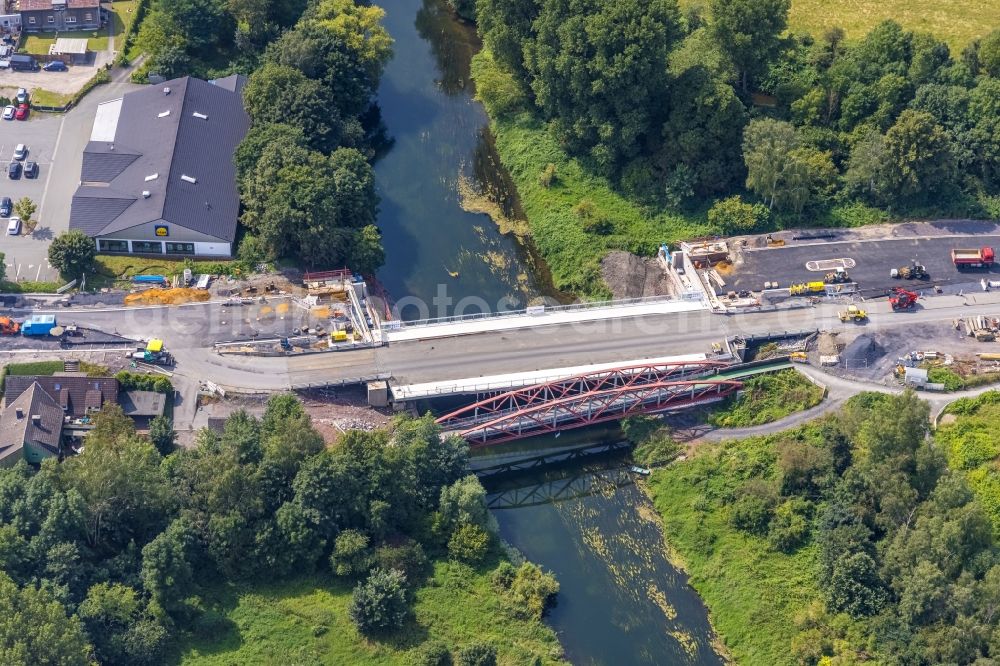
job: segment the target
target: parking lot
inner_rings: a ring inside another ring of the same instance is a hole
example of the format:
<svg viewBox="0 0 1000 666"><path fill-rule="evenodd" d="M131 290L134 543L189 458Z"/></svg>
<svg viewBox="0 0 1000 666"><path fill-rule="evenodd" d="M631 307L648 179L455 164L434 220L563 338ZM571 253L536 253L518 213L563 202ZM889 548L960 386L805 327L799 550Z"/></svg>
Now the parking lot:
<svg viewBox="0 0 1000 666"><path fill-rule="evenodd" d="M54 228L52 219L47 219L42 206L47 184L53 176L54 157L64 119L63 115L32 113L28 121L0 121L0 197L9 197L15 202L24 197L32 199L39 208L33 217L39 222L32 236L3 236L2 249L6 256L7 276L9 280L52 280L56 278L47 261L47 246L49 240L66 228L62 224ZM38 163L38 176L32 180L22 175L17 179L9 179L8 169L17 143L27 144L29 152L26 159Z"/></svg>
<svg viewBox="0 0 1000 666"><path fill-rule="evenodd" d="M810 266L821 270L810 270L806 263L838 259L853 260L854 266L847 271L863 295L879 295L895 286L907 285L914 287L937 285L946 286L978 283L981 279L1000 280L1000 265L994 265L991 270L958 270L952 263L950 253L953 248L976 248L990 246L1000 250L1000 235L980 235L956 236L927 237L843 242L825 242L784 247L743 251L742 262L723 275L727 289L756 291L762 289L766 281L777 281L780 287L787 287L791 284L823 280L825 273L824 264ZM914 259L925 266L930 278L925 281L903 281L889 277L891 269L909 265Z"/></svg>
<svg viewBox="0 0 1000 666"><path fill-rule="evenodd" d="M49 264L47 258L49 242L68 228L72 197L79 183L83 151L88 143L98 103L119 97L129 90L140 87L127 82L127 76L125 82L119 81L96 88L76 107L65 114L32 112L28 121L0 121L0 197L7 196L14 201L27 196L39 206L33 218L39 221L33 235L0 236L0 251L4 252L8 280L58 282L59 277ZM38 179L9 179L7 169L17 143L25 143L30 150L27 159L39 163ZM0 232L5 234L6 222Z"/></svg>

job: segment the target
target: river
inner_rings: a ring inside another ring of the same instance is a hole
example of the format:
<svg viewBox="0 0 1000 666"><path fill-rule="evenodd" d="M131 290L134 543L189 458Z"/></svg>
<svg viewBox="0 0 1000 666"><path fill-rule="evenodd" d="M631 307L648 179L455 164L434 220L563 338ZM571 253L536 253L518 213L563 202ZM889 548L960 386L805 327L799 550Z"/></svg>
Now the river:
<svg viewBox="0 0 1000 666"><path fill-rule="evenodd" d="M377 276L405 319L521 308L538 296L553 294L545 284L544 271L533 258L529 242L519 240L514 233L501 233L499 225L480 210L495 209L496 216L515 221L523 218L509 178L497 161L485 111L474 98L474 87L470 74L470 58L481 46L473 27L456 20L442 0L385 0L378 3L386 10L385 25L394 40L394 55L385 70L378 93L383 120L393 145L375 164L376 187L381 200L378 221L386 252L386 263Z"/></svg>
<svg viewBox="0 0 1000 666"><path fill-rule="evenodd" d="M484 110L475 99L468 63L480 45L473 28L456 20L442 0L382 0L386 26L396 43L378 91L382 117L393 144L374 166L380 201L379 220L388 261L377 277L407 319L522 307L538 296L558 297L547 282L545 268L534 257L530 242L506 232L481 210L493 209L494 216L508 221L523 217L507 175L498 163ZM557 577L562 588L547 618L574 664L627 666L633 664L721 664L712 649L706 609L681 574L667 560L661 529L649 500L635 485L624 458L606 457L579 465L506 477L500 485L492 485L490 498L504 539ZM610 429L507 447L507 453L617 436ZM491 196L464 198L470 191Z"/></svg>
<svg viewBox="0 0 1000 666"><path fill-rule="evenodd" d="M556 604L545 618L558 635L569 660L575 665L719 665L723 663L714 650L706 609L684 575L668 562L660 522L650 501L637 485L627 460L621 454L591 458L585 462L487 480L488 501L500 527L501 536L533 562L554 573L561 587ZM531 441L531 446L543 448L557 444L551 437Z"/></svg>

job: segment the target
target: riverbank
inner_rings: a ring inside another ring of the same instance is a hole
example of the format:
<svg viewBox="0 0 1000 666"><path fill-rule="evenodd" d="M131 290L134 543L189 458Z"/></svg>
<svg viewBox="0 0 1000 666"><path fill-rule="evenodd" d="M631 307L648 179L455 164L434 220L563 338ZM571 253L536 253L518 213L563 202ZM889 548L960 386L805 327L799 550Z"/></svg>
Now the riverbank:
<svg viewBox="0 0 1000 666"><path fill-rule="evenodd" d="M650 211L616 191L608 180L592 174L581 163L564 152L542 122L529 111L509 75L497 67L488 51L484 50L472 58L472 75L477 85L477 96L486 107L501 162L511 175L530 226L530 234L549 268L555 288L591 298L610 298L612 290L602 279L602 260L610 251L621 250L642 256L653 256L659 245L708 234L710 230L703 213L686 216L660 211Z"/></svg>
<svg viewBox="0 0 1000 666"><path fill-rule="evenodd" d="M353 585L327 576L314 576L281 583L218 586L207 593L202 603L208 609L195 632L181 644L176 661L188 665L206 666L227 664L304 663L344 666L366 666L373 663L404 666L436 662L426 661L429 645L442 646L454 655L472 643L491 643L497 650L497 664L563 665L562 650L554 633L540 621L525 620L503 611L504 601L485 570L475 570L459 563L437 562L430 580L416 591L413 618L402 630L384 641L364 639L351 623L347 611Z"/></svg>
<svg viewBox="0 0 1000 666"><path fill-rule="evenodd" d="M646 486L662 522L669 555L674 565L689 573L691 585L707 605L712 625L735 663L789 665L799 664L791 649L793 640L798 632L797 621L814 604L820 603L820 592L815 582L818 565L816 547L808 546L789 554L775 552L766 540L742 532L731 526L725 506L747 476L766 480L775 478L774 436L699 447L691 458L654 471ZM807 430L801 430L802 435L810 436Z"/></svg>

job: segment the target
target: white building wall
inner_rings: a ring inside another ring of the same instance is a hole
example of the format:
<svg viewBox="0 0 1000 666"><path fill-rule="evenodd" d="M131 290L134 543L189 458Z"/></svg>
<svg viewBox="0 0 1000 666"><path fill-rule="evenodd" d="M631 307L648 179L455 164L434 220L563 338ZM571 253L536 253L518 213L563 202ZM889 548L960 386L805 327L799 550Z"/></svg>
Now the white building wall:
<svg viewBox="0 0 1000 666"><path fill-rule="evenodd" d="M224 256L228 257L231 256L231 243L220 243L195 242L195 255Z"/></svg>

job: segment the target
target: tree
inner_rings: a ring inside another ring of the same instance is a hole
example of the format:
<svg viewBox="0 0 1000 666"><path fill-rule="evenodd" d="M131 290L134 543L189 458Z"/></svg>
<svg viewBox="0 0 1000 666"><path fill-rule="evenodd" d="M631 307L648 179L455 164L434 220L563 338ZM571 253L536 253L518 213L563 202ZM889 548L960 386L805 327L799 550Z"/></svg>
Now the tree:
<svg viewBox="0 0 1000 666"><path fill-rule="evenodd" d="M371 275L385 263L385 253L382 244L381 233L376 226L369 224L354 233L352 246L350 250L351 266L359 273L363 275Z"/></svg>
<svg viewBox="0 0 1000 666"><path fill-rule="evenodd" d="M220 34L231 33L231 28L227 30L229 18L224 10L223 3L218 0L156 0L151 7L150 16L160 14L173 33L182 36L189 48L198 49L217 40Z"/></svg>
<svg viewBox="0 0 1000 666"><path fill-rule="evenodd" d="M252 126L243 140L237 148L234 155L234 159L237 175L237 182L242 182L245 178L253 173L262 157L264 150L271 145L283 146L287 148L307 148L308 144L305 138L302 127L285 123L278 123L260 122Z"/></svg>
<svg viewBox="0 0 1000 666"><path fill-rule="evenodd" d="M37 205L28 197L23 197L15 202L14 209L15 214L20 217L25 228L30 229L34 229L35 221L31 219L37 209Z"/></svg>
<svg viewBox="0 0 1000 666"><path fill-rule="evenodd" d="M995 29L979 41L978 55L978 59L981 66L989 76L996 78L1000 78L1000 29Z"/></svg>
<svg viewBox="0 0 1000 666"><path fill-rule="evenodd" d="M490 526L490 519L485 500L486 495L485 490L479 480L473 475L468 475L441 490L439 509L442 527L449 532L453 531L463 524L475 525L484 528Z"/></svg>
<svg viewBox="0 0 1000 666"><path fill-rule="evenodd" d="M189 595L193 578L193 570L191 561L195 538L192 526L181 517L172 521L167 529L143 547L141 574L143 587L155 603L168 612L175 612L183 608L184 599Z"/></svg>
<svg viewBox="0 0 1000 666"><path fill-rule="evenodd" d="M371 565L372 559L372 554L369 548L369 536L358 530L348 529L337 536L333 552L330 558L330 564L336 576L356 576L367 572Z"/></svg>
<svg viewBox="0 0 1000 666"><path fill-rule="evenodd" d="M367 635L372 635L387 632L401 628L409 613L406 595L406 577L401 571L393 570L374 569L364 582L355 587L348 610L348 615L360 633Z"/></svg>
<svg viewBox="0 0 1000 666"><path fill-rule="evenodd" d="M793 126L786 122L765 118L751 121L744 132L743 145L743 155L747 170L746 186L764 198L768 203L768 207L773 209L775 202L784 183L783 174L788 155L799 146L799 139Z"/></svg>
<svg viewBox="0 0 1000 666"><path fill-rule="evenodd" d="M273 116L275 103L280 99L283 123L300 128L310 146L319 151L331 151L346 140L353 142L360 138L361 133L356 120L342 115L339 111L332 91L321 81L309 78L295 67L268 62L250 76L243 91L244 102L248 114L255 125L267 124ZM258 162L258 170L267 153L266 149ZM273 142L266 145L273 147Z"/></svg>
<svg viewBox="0 0 1000 666"><path fill-rule="evenodd" d="M746 109L729 84L713 79L706 67L691 67L678 77L672 89L669 115L663 126L663 144L659 160L669 166L684 165L692 172L694 192L702 195L728 191L742 181L744 174L741 166L740 139L748 120Z"/></svg>
<svg viewBox="0 0 1000 666"><path fill-rule="evenodd" d="M777 55L781 46L781 34L785 31L791 0L710 0L712 21L711 31L719 46L732 62L737 72L739 83L744 95L748 95L750 84L764 72Z"/></svg>
<svg viewBox="0 0 1000 666"><path fill-rule="evenodd" d="M887 195L891 186L888 180L889 176L887 168L887 152L884 136L874 129L870 129L857 139L851 149L848 167L844 177L846 185L853 191L865 195L871 199L880 200Z"/></svg>
<svg viewBox="0 0 1000 666"><path fill-rule="evenodd" d="M165 456L173 452L176 444L176 433L173 428L172 420L168 417L164 415L160 415L151 420L148 435L150 441L161 455Z"/></svg>
<svg viewBox="0 0 1000 666"><path fill-rule="evenodd" d="M377 85L383 68L392 56L392 39L381 22L385 15L384 10L378 6L358 3L353 0L319 0L303 21L307 25L313 22L330 32L332 36L343 41L353 52L357 53L360 61L365 67L373 85Z"/></svg>
<svg viewBox="0 0 1000 666"><path fill-rule="evenodd" d="M52 266L58 270L64 279L70 280L79 278L84 274L93 270L96 248L94 240L77 230L71 230L61 234L51 242L48 252L48 259Z"/></svg>
<svg viewBox="0 0 1000 666"><path fill-rule="evenodd" d="M268 245L276 256L298 256L310 265L340 265L353 263L350 254L354 247L355 232L374 223L377 198L374 188L374 176L370 165L358 151L351 149L338 149L328 157L316 152L270 144L264 151L253 174L243 180L242 197L245 208L243 222Z"/></svg>
<svg viewBox="0 0 1000 666"><path fill-rule="evenodd" d="M718 229L724 234L729 235L746 234L762 228L768 221L770 213L767 207L759 203L751 204L744 202L740 196L736 195L715 202L709 210L707 216L709 224Z"/></svg>
<svg viewBox="0 0 1000 666"><path fill-rule="evenodd" d="M5 573L0 572L0 628L0 664L58 664L66 666L86 666L90 664L91 647L87 642L81 623L76 616L68 616L67 610L45 589L38 589L32 586L19 587Z"/></svg>
<svg viewBox="0 0 1000 666"><path fill-rule="evenodd" d="M599 170L607 174L615 173L623 164L643 151L647 143L659 136L671 84L665 64L669 53L681 36L678 5L673 0L627 0L611 3L600 0L544 0L534 26L537 37L525 44L525 60L537 104L571 151L588 155Z"/></svg>
<svg viewBox="0 0 1000 666"><path fill-rule="evenodd" d="M525 90L529 88L530 76L525 64L524 53L528 41L533 38L532 24L538 15L540 4L535 0L477 0L476 6L477 28L494 59L503 66Z"/></svg>
<svg viewBox="0 0 1000 666"><path fill-rule="evenodd" d="M873 558L865 552L855 552L844 555L835 562L829 584L826 590L828 603L833 612L845 612L855 617L861 617L876 614L885 604L885 595L881 580L878 575L877 566Z"/></svg>
<svg viewBox="0 0 1000 666"><path fill-rule="evenodd" d="M136 664L151 665L161 663L167 646L167 633L163 626L150 617L135 589L122 584L102 582L91 587L86 598L79 606L78 613L86 628L88 635L94 642L96 656L101 664Z"/></svg>

